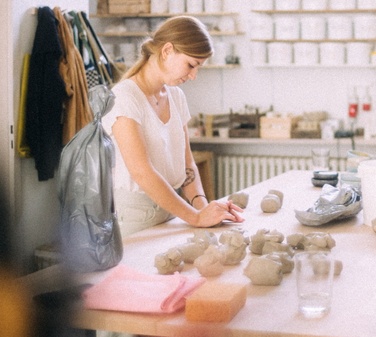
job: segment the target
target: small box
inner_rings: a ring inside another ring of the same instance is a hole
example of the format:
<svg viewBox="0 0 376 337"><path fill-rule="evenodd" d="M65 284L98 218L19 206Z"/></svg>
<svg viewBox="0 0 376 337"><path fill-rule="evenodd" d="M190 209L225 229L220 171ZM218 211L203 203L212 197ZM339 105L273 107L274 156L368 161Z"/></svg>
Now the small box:
<svg viewBox="0 0 376 337"><path fill-rule="evenodd" d="M264 114L255 113L253 114L245 114L232 113L230 116L231 127L229 131L229 138L260 138L260 119Z"/></svg>
<svg viewBox="0 0 376 337"><path fill-rule="evenodd" d="M131 14L150 13L150 0L107 0L109 1L108 6L110 15L111 14Z"/></svg>
<svg viewBox="0 0 376 337"><path fill-rule="evenodd" d="M269 139L290 139L292 130L296 127L299 117L290 117L292 116L284 117L269 117L263 116L260 120L260 138Z"/></svg>

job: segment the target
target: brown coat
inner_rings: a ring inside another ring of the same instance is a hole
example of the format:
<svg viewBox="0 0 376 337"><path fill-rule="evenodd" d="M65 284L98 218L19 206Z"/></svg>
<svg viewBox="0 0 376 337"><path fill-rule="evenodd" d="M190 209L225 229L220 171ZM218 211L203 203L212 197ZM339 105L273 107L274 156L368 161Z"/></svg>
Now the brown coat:
<svg viewBox="0 0 376 337"><path fill-rule="evenodd" d="M88 97L88 88L83 61L79 51L74 43L72 32L59 7L55 7L53 11L57 20L59 21L58 32L63 53L59 66L60 74L65 82L67 98L64 104L63 129L63 146L81 129L86 125L93 120L93 114L90 107Z"/></svg>

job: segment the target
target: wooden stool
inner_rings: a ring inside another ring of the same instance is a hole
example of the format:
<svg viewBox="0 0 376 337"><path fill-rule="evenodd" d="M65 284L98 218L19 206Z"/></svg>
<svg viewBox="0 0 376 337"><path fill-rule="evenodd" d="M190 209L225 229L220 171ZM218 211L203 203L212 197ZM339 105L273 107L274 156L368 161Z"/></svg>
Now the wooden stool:
<svg viewBox="0 0 376 337"><path fill-rule="evenodd" d="M194 159L199 171L204 191L209 201L215 200L215 195L213 177L214 170L213 169L213 153L208 151L192 151Z"/></svg>

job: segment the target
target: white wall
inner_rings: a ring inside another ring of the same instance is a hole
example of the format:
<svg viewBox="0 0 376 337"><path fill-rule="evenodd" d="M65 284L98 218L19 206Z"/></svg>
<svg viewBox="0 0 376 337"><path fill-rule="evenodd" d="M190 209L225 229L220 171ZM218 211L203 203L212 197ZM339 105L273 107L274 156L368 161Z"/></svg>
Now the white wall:
<svg viewBox="0 0 376 337"><path fill-rule="evenodd" d="M234 70L223 70L201 69L197 80L185 85L184 89L187 95L192 115L200 112L209 113L221 113L228 112L231 107L235 110L240 109L246 104L267 107L272 104L275 110L282 113L286 112L301 113L307 111L325 110L334 118L346 118L347 112L347 94L348 88L354 85L361 86L373 84L373 91L375 95L376 73L375 68L305 68L256 68L251 65L250 21L252 17L251 6L252 1L246 0L224 0L227 8L239 13L239 30L246 31L245 35L234 37L222 37L223 40L235 40L236 50L240 57L241 68Z"/></svg>
<svg viewBox="0 0 376 337"><path fill-rule="evenodd" d="M56 178L42 183L38 181L33 159L19 159L14 152L15 166L16 203L15 210L15 231L18 244L22 267L26 272L31 270L32 257L35 247L53 240L58 219L59 211L59 205L56 191ZM12 50L13 82L8 85L12 87L14 103L14 123L17 123L17 113L19 105L20 83L22 64L22 58L25 53L31 53L37 21L37 15L31 13L35 7L48 6L52 8L59 7L63 10L82 10L88 12L89 7L88 0L77 1L73 0L8 0L12 5L12 39L13 48Z"/></svg>

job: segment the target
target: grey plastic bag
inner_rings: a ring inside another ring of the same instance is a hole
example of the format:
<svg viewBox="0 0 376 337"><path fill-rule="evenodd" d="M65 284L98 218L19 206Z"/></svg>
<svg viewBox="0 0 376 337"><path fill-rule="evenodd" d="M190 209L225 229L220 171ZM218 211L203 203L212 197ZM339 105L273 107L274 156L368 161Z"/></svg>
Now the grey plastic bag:
<svg viewBox="0 0 376 337"><path fill-rule="evenodd" d="M114 147L111 139L104 130L100 119L112 109L115 97L111 90L102 84L89 89L89 101L94 114L94 121L79 131L63 149L58 172L58 191L61 208L61 215L59 232L63 262L71 270L82 272L88 272L107 269L118 264L123 254L122 240L118 223L114 209L112 175L112 169L115 163Z"/></svg>

